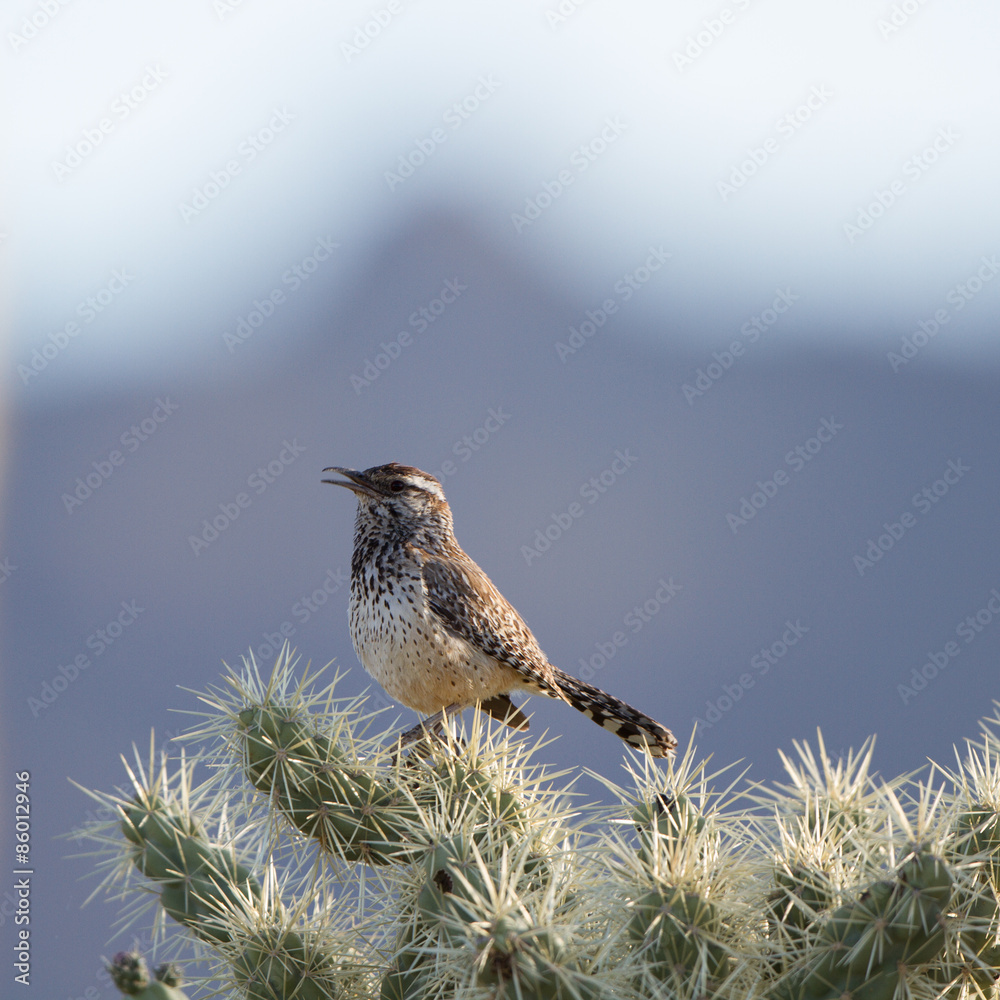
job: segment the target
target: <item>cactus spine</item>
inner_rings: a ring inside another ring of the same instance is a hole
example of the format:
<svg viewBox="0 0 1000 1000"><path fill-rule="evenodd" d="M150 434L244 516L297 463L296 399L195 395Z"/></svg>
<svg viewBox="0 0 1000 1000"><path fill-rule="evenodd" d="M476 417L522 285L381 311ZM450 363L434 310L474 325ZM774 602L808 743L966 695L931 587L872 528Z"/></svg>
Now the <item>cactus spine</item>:
<svg viewBox="0 0 1000 1000"><path fill-rule="evenodd" d="M871 775L872 743L840 761L803 743L785 761L789 782L769 789L708 772L692 748L665 767L634 757L625 787L600 777L615 805L578 805L570 779L532 763L539 750L479 718L420 757L393 759L393 735L380 734L362 699L334 699L335 681L324 688L284 650L270 675L262 678L252 661L200 697L209 709L190 737L204 747L192 758L155 754L129 768L131 787L116 794L89 793L118 812L115 823L87 831L103 852L104 887L127 902L126 923L146 919L152 909L155 940L167 953L212 961L212 987L254 1000L493 998L567 1000L654 997L790 1000L964 1000L975 996L999 1000L1000 716L989 722L954 770L933 766L919 776L886 783ZM195 784L195 764L209 764L205 780Z"/></svg>

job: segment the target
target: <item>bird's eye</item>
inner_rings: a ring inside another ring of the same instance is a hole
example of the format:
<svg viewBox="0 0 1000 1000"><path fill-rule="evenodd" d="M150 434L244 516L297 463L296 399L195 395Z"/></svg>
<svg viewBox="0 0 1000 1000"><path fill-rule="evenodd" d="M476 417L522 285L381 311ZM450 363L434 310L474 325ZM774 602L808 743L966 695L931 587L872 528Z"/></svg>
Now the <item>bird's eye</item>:
<svg viewBox="0 0 1000 1000"><path fill-rule="evenodd" d="M403 480L396 479L392 481L389 485L390 491L394 493L399 493L403 491L406 485Z"/></svg>

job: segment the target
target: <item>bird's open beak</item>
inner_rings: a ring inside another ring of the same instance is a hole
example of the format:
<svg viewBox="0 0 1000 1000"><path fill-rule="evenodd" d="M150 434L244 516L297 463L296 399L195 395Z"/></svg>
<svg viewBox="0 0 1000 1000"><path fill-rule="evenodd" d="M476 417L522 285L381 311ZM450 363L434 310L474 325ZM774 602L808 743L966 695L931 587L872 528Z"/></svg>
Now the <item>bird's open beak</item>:
<svg viewBox="0 0 1000 1000"><path fill-rule="evenodd" d="M347 488L359 495L374 497L379 497L380 493L375 489L362 472L346 468L336 467L330 467L322 470L326 473L336 473L345 477L348 481L325 479L322 482Z"/></svg>

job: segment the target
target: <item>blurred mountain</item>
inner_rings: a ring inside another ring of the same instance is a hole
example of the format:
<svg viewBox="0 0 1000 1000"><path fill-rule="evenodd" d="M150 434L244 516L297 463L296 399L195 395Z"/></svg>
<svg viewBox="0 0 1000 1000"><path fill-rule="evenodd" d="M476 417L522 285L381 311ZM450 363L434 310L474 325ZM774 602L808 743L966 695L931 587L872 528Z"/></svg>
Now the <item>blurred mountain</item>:
<svg viewBox="0 0 1000 1000"><path fill-rule="evenodd" d="M320 484L324 466L404 462L440 474L453 509L458 538L532 627L552 661L627 700L672 727L683 743L700 717L699 748L719 766L743 759L758 780L779 775L777 750L822 729L829 748L844 749L878 733L877 766L891 775L949 755L1000 695L997 672L1000 542L996 528L1000 402L991 376L936 366L929 350L894 372L883 353L794 352L736 331L705 331L703 352L679 349L669 315L650 331L628 309L647 283L672 282L669 259L629 291L598 288L584 301L567 300L544 273L496 251L477 230L452 215L429 214L410 222L369 259L353 259L340 247L318 265L353 274L350 295L333 299L321 278L292 287L281 274L238 308L228 329L205 331L219 343L216 364L153 384L95 386L92 393L61 401L26 388L13 402L2 549L6 725L13 768L31 767L36 795L37 866L59 876L36 888L39 911L68 916L39 937L38 980L55 961L94 970L112 924L110 911L95 903L82 924L77 907L91 888L63 876L86 873L89 861L64 862L67 844L50 840L83 820L88 803L65 779L107 789L124 781L118 754L188 726L201 703L185 688L204 689L251 647L266 664L286 636L307 660L350 668L345 693L367 686L348 637L346 614L354 505L347 493ZM532 698L533 731L561 734L542 756L560 766L585 765L617 780L623 748L563 705Z"/></svg>

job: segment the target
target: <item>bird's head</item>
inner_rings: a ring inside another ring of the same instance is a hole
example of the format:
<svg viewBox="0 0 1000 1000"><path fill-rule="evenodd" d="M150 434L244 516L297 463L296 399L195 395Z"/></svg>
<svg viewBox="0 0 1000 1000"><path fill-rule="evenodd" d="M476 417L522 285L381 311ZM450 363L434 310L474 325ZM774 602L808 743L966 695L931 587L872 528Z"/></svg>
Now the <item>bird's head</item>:
<svg viewBox="0 0 1000 1000"><path fill-rule="evenodd" d="M322 482L345 487L355 493L359 502L359 513L396 522L401 526L438 525L451 529L451 515L441 484L435 477L416 468L395 463L391 463L360 471L339 467L326 468L323 472L340 474L344 479L326 479Z"/></svg>

